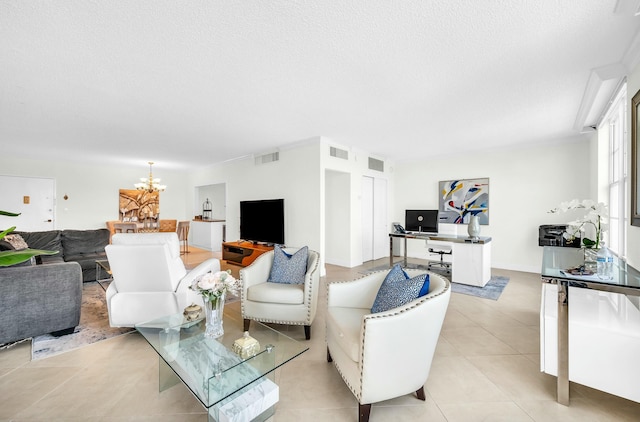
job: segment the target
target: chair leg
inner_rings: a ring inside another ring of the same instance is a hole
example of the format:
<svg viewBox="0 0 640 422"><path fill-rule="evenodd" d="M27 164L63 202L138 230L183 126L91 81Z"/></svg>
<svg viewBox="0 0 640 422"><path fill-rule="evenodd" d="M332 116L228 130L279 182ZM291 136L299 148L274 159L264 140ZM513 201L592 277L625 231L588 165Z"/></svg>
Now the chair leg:
<svg viewBox="0 0 640 422"><path fill-rule="evenodd" d="M244 331L249 331L250 324L251 320L249 319L244 319L243 330Z"/></svg>
<svg viewBox="0 0 640 422"><path fill-rule="evenodd" d="M330 352L329 348L327 346L327 362L331 363L333 360L331 355Z"/></svg>
<svg viewBox="0 0 640 422"><path fill-rule="evenodd" d="M306 340L310 340L310 333L311 327L310 325L306 325L304 326L305 336Z"/></svg>
<svg viewBox="0 0 640 422"><path fill-rule="evenodd" d="M425 402L426 398L424 390L424 386L417 390L416 392L417 398Z"/></svg>
<svg viewBox="0 0 640 422"><path fill-rule="evenodd" d="M359 422L368 422L369 420L370 413L371 409L371 404L359 404Z"/></svg>

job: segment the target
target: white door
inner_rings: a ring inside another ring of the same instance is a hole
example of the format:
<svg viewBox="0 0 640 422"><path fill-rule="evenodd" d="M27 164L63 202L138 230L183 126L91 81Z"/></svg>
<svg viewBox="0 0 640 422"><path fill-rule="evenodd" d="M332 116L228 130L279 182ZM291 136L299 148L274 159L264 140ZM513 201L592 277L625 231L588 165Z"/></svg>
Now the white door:
<svg viewBox="0 0 640 422"><path fill-rule="evenodd" d="M361 222L362 244L362 261L366 262L374 259L374 232L373 228L374 224L374 179L371 177L363 176L362 180L361 197Z"/></svg>
<svg viewBox="0 0 640 422"><path fill-rule="evenodd" d="M389 229L387 221L387 179L374 178L374 185L373 208L373 259L378 259L389 255Z"/></svg>
<svg viewBox="0 0 640 422"><path fill-rule="evenodd" d="M21 214L17 217L0 216L0 229L4 230L15 225L17 230L24 231L40 231L53 230L55 226L55 180L48 178L25 177L15 176L0 176L0 210Z"/></svg>

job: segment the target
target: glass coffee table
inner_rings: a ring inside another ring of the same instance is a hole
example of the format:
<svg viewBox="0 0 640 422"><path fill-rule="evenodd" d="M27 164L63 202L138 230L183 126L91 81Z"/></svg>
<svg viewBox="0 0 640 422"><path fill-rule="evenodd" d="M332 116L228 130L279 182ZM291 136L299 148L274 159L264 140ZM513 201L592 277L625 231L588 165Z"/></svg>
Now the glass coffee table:
<svg viewBox="0 0 640 422"><path fill-rule="evenodd" d="M204 337L205 321L201 319L188 323L182 314L171 315L140 324L135 327L159 355L159 387L160 392L182 381L207 410L209 421L246 420L263 421L274 414L274 407L278 399L278 388L273 381L273 374L276 369L308 350L307 346L263 324L253 321L249 335L259 341L260 349L255 356L243 359L232 351L233 342L243 336L241 317L232 310L225 309L224 322L225 335L216 339Z"/></svg>

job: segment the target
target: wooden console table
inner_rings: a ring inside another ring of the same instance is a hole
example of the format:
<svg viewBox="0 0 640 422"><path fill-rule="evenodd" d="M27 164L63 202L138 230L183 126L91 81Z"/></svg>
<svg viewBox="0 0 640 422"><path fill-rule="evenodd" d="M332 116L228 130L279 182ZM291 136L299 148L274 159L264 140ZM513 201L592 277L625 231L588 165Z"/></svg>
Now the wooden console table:
<svg viewBox="0 0 640 422"><path fill-rule="evenodd" d="M233 242L224 242L222 245L222 251L223 259L226 263L244 267L250 265L257 257L266 252L273 250L274 247L261 244L255 244L251 242L243 241L237 241Z"/></svg>

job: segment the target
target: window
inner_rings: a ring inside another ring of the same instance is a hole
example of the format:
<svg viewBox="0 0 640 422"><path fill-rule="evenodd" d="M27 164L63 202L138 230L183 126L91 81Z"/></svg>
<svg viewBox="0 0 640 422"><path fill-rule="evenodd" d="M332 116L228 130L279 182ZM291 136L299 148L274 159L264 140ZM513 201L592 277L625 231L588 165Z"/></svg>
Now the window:
<svg viewBox="0 0 640 422"><path fill-rule="evenodd" d="M629 219L629 202L627 197L628 175L627 157L628 141L626 120L627 106L626 83L621 86L603 120L609 127L609 145L608 152L609 170L608 185L609 207L609 237L607 246L621 257L626 255L626 229Z"/></svg>

